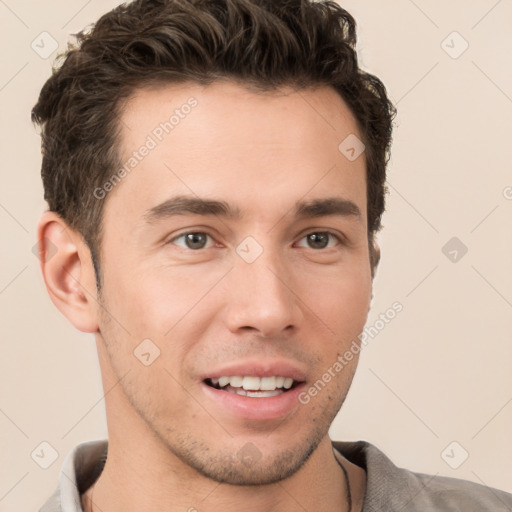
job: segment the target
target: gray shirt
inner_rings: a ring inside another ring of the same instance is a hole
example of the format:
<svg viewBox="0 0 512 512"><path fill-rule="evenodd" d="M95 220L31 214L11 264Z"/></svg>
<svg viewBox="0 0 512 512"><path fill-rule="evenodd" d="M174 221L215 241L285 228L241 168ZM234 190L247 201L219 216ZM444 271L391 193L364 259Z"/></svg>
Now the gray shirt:
<svg viewBox="0 0 512 512"><path fill-rule="evenodd" d="M351 462L363 468L367 472L366 492L362 512L429 512L433 511L458 512L512 512L512 494L474 483L458 479L417 473L395 466L388 457L374 446L364 441L357 442L333 442L333 447ZM67 456L61 469L58 487L38 512L82 512L81 496L95 481L101 473L107 458L108 440L97 440L82 443L75 447Z"/></svg>

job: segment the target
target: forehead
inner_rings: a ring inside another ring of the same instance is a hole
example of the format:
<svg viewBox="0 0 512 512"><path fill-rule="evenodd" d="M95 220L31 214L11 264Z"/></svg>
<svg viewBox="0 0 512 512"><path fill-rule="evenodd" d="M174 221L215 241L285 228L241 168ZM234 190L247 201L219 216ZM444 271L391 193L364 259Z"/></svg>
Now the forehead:
<svg viewBox="0 0 512 512"><path fill-rule="evenodd" d="M195 134L187 133L187 137L191 144L199 138L205 143L212 141L225 142L227 134L233 140L248 142L296 142L306 137L312 138L320 132L334 139L353 133L361 138L355 118L337 91L331 87L319 86L296 90L287 86L269 91L256 91L240 83L224 80L205 86L193 83L158 85L136 90L124 104L121 117L122 122L121 131L124 145L130 147L141 130L157 139L174 131L174 135L184 130L185 119L192 116ZM244 122L247 128L242 132L238 129ZM284 126L288 127L285 133L279 130Z"/></svg>
<svg viewBox="0 0 512 512"><path fill-rule="evenodd" d="M288 195L294 203L308 192L332 196L336 186L343 195L359 196L360 211L365 211L365 164L364 155L352 162L339 151L339 146L348 136L361 138L355 118L338 93L329 86L296 90L287 88L266 92L253 91L233 82L216 82L207 86L192 84L167 85L138 90L126 103L122 111L120 149L126 177L111 196L123 196L125 205L137 197L136 207L145 197L147 210L172 195L181 194L222 198L239 198L234 206L260 209L264 205L275 208L281 206L273 202Z"/></svg>

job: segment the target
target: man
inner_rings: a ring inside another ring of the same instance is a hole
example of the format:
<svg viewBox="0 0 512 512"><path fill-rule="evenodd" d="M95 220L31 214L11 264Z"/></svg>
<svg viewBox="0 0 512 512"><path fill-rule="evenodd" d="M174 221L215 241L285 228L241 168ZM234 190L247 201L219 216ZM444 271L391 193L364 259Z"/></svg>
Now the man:
<svg viewBox="0 0 512 512"><path fill-rule="evenodd" d="M78 329L95 335L103 382L109 435L108 442L88 442L75 447L64 463L60 485L41 510L45 512L165 510L328 511L512 510L511 495L459 480L417 474L398 468L371 444L332 442L327 433L347 394L355 372L372 291L372 281L380 253L374 239L384 208L385 175L394 109L380 80L359 70L355 50L355 22L348 13L332 2L242 0L192 1L140 0L118 7L101 18L90 33L83 33L43 89L32 118L42 126L43 148L42 176L49 208L40 221L39 236L43 276L53 302Z"/></svg>

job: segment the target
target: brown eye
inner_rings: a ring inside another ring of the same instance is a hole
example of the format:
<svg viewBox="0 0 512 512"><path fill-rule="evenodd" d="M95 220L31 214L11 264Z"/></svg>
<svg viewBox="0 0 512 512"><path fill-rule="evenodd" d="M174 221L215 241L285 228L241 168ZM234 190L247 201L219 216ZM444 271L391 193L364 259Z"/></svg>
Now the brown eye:
<svg viewBox="0 0 512 512"><path fill-rule="evenodd" d="M314 249L323 249L333 247L337 244L336 243L329 245L332 240L339 243L340 241L339 237L329 232L312 232L305 236L302 240L306 240L308 247Z"/></svg>
<svg viewBox="0 0 512 512"><path fill-rule="evenodd" d="M201 232L190 232L188 233L184 233L170 241L175 244L188 249L196 250L205 248L208 240L209 236L208 234ZM184 244L177 243L178 240L183 240Z"/></svg>

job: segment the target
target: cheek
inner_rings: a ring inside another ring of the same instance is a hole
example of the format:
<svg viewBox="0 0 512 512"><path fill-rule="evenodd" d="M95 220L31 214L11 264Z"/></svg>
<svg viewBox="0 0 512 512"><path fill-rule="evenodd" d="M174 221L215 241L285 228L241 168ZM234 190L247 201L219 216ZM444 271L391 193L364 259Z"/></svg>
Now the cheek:
<svg viewBox="0 0 512 512"><path fill-rule="evenodd" d="M111 356L118 367L118 374L122 375L128 368L133 370L133 379L143 378L149 387L159 381L169 393L175 393L173 400L179 401L180 389L176 382L188 383L189 376L187 370L194 366L195 347L204 337L206 328L214 319L217 310L207 292L220 280L214 271L206 275L198 269L192 273L181 267L172 268L168 267L137 272L132 279L126 279L122 272L111 273L110 280L105 287L105 291L108 296L106 308L115 320L109 322L109 329L103 332L104 336L112 345ZM136 358L137 354L142 358L147 357L154 361L149 368L144 367ZM173 380L170 375L174 376L177 380ZM143 356L149 352L150 356Z"/></svg>
<svg viewBox="0 0 512 512"><path fill-rule="evenodd" d="M166 267L157 266L148 269L140 268L130 273L116 271L112 273L106 287L109 292L109 302L114 305L115 311L121 321L127 325L127 329L135 336L165 338L174 327L188 321L194 316L195 310L201 299L215 284L219 279L216 272L210 272L206 273L198 268L190 270L183 267Z"/></svg>
<svg viewBox="0 0 512 512"><path fill-rule="evenodd" d="M325 324L338 340L349 341L358 336L366 323L371 297L371 280L369 272L362 271L343 275L340 271L338 276L332 275L321 280L317 279L306 296L307 304L311 304L312 309Z"/></svg>

